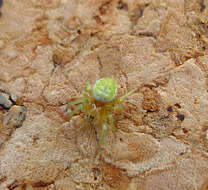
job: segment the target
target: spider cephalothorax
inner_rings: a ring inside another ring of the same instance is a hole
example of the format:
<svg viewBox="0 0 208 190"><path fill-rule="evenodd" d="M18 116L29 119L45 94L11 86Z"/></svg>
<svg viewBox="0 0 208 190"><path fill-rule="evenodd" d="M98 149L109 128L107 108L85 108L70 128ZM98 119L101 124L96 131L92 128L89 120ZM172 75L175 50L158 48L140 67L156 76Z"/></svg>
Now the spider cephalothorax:
<svg viewBox="0 0 208 190"><path fill-rule="evenodd" d="M99 139L99 144L101 145L104 137L107 131L109 125L114 133L116 129L114 123L113 112L118 108L120 103L127 97L135 91L135 90L131 91L123 96L118 98L116 98L117 92L117 86L115 81L110 78L102 78L98 80L97 80L95 84L92 89L90 84L87 84L87 89L82 93L83 97L80 98L73 101L67 105L71 107L76 106L74 109L68 116L69 120L75 114L80 111L87 114L87 115L92 117L97 125L101 126L102 127L102 131L101 136Z"/></svg>

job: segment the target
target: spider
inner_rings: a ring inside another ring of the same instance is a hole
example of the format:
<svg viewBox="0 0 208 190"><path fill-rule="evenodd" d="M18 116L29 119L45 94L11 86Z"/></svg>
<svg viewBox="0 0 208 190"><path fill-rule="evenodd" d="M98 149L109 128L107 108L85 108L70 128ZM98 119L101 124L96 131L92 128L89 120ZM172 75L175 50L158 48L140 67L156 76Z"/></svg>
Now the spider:
<svg viewBox="0 0 208 190"><path fill-rule="evenodd" d="M91 118L94 118L96 124L102 127L101 137L99 139L99 145L102 145L103 139L105 137L108 127L111 127L111 130L115 133L116 129L114 123L113 112L119 108L119 106L124 100L126 98L134 92L137 90L133 90L122 96L118 98L116 98L117 94L117 87L116 83L113 79L109 78L102 78L98 80L97 80L93 87L93 89L89 83L87 83L87 88L82 93L82 97L74 100L67 104L67 108L76 106L73 111L69 112L68 119L70 120L72 116L79 112L80 111L86 114Z"/></svg>

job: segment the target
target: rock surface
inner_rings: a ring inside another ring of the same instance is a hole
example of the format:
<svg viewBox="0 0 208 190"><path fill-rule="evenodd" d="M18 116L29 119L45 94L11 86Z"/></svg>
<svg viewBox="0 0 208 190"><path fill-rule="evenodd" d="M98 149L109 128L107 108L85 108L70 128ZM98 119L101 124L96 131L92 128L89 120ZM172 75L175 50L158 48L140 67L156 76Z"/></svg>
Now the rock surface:
<svg viewBox="0 0 208 190"><path fill-rule="evenodd" d="M107 190L208 190L208 31L208 2L199 0L96 0L15 0L0 1L0 182L0 190ZM66 104L74 98L79 97L88 80L92 84L101 77L111 77L118 83L118 97L133 89L140 89L124 102L124 109L117 111L114 116L117 130L115 134L109 129L100 149L98 145L98 136L100 128L94 128L92 121L88 120L81 114L75 115L69 122L66 117Z"/></svg>
<svg viewBox="0 0 208 190"><path fill-rule="evenodd" d="M10 99L9 95L5 93L1 92L0 93L0 106L1 106L6 109L9 109L11 107L12 103L12 101Z"/></svg>

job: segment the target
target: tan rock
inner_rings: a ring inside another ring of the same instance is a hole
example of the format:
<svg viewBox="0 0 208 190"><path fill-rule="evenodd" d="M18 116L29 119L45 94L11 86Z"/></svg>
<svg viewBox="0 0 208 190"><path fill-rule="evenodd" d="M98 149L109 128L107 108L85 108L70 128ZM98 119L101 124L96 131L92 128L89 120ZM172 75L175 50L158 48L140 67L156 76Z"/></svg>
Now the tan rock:
<svg viewBox="0 0 208 190"><path fill-rule="evenodd" d="M5 98L13 105L9 112L4 107L0 107L0 190L66 190L70 189L87 190L179 190L206 190L208 182L208 139L207 115L208 111L207 93L208 79L208 53L207 27L208 3L204 1L188 0L88 0L19 0L13 1L4 1L0 9L0 91L9 95ZM114 116L117 129L114 133L109 129L101 147L97 144L102 127L95 125L93 118L87 119L86 115L79 113L68 122L67 115L72 109L66 110L66 103L80 96L88 81L93 85L99 78L108 76L112 78L118 83L118 97L133 89L139 90L126 99L121 110L117 111ZM19 117L23 106L27 108L27 115L25 121ZM19 128L13 128L18 124Z"/></svg>
<svg viewBox="0 0 208 190"><path fill-rule="evenodd" d="M35 184L40 182L49 183L53 182L58 174L60 172L70 166L71 162L76 159L79 158L79 154L76 150L74 145L69 140L64 137L63 129L57 124L55 125L53 121L50 120L42 114L41 115L35 116L26 120L21 128L17 129L15 133L6 145L3 151L1 151L0 172L0 177L7 176L7 179L14 179L22 183L25 181L27 183Z"/></svg>
<svg viewBox="0 0 208 190"><path fill-rule="evenodd" d="M183 154L190 151L188 147L184 144L180 142L173 138L165 138L160 141L158 141L149 135L137 133L133 134L123 134L121 133L114 141L116 140L116 142L106 142L105 147L105 151L103 155L104 160L121 169L125 169L128 175L132 177L140 174L144 172L158 168L162 168L176 160L178 155Z"/></svg>

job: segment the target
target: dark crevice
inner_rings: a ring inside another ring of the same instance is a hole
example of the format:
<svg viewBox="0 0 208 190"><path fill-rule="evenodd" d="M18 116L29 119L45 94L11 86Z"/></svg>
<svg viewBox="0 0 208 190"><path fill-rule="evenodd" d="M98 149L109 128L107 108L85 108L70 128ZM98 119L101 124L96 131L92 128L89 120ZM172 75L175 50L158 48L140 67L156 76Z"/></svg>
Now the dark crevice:
<svg viewBox="0 0 208 190"><path fill-rule="evenodd" d="M77 32L79 34L81 34L82 33L80 29L78 29Z"/></svg>
<svg viewBox="0 0 208 190"><path fill-rule="evenodd" d="M18 181L16 180L11 184L6 187L10 190L13 190L14 189L20 185Z"/></svg>
<svg viewBox="0 0 208 190"><path fill-rule="evenodd" d="M104 3L99 7L99 11L101 15L105 15L108 11L111 5L111 1L111 0Z"/></svg>
<svg viewBox="0 0 208 190"><path fill-rule="evenodd" d="M3 0L0 0L0 9L3 5ZM0 11L0 16L1 18L2 14Z"/></svg>
<svg viewBox="0 0 208 190"><path fill-rule="evenodd" d="M99 70L102 71L103 67L102 62L99 56L97 56L97 58L99 66Z"/></svg>
<svg viewBox="0 0 208 190"><path fill-rule="evenodd" d="M117 9L118 9L127 11L128 9L128 5L121 0L118 2Z"/></svg>
<svg viewBox="0 0 208 190"><path fill-rule="evenodd" d="M3 177L1 177L0 180L0 184L4 182L5 180L6 182L7 177L5 176Z"/></svg>
<svg viewBox="0 0 208 190"><path fill-rule="evenodd" d="M3 0L0 0L0 9L3 5Z"/></svg>
<svg viewBox="0 0 208 190"><path fill-rule="evenodd" d="M136 25L137 22L139 18L143 16L143 9L142 8L138 8L134 10L131 16L131 19L133 26Z"/></svg>
<svg viewBox="0 0 208 190"><path fill-rule="evenodd" d="M17 105L15 100L13 99L11 95L9 95L9 99L12 103L13 105Z"/></svg>
<svg viewBox="0 0 208 190"><path fill-rule="evenodd" d="M167 109L168 112L172 112L173 110L171 106L170 105Z"/></svg>
<svg viewBox="0 0 208 190"><path fill-rule="evenodd" d="M176 103L175 106L180 109L181 107L182 106L178 103Z"/></svg>
<svg viewBox="0 0 208 190"><path fill-rule="evenodd" d="M101 19L101 17L97 15L97 16L92 17L95 19L95 20L97 24L98 24L104 25L104 23Z"/></svg>
<svg viewBox="0 0 208 190"><path fill-rule="evenodd" d="M148 4L144 4L146 5L138 5L138 7L133 10L130 16L130 19L132 23L132 27L134 27L137 23L138 19L142 17L143 15L144 9L150 5Z"/></svg>
<svg viewBox="0 0 208 190"><path fill-rule="evenodd" d="M145 31L147 32L141 32L138 34L139 36L150 37L156 38L154 34L151 32Z"/></svg>
<svg viewBox="0 0 208 190"><path fill-rule="evenodd" d="M206 5L204 4L204 0L201 0L200 5L200 11L202 12L206 9Z"/></svg>
<svg viewBox="0 0 208 190"><path fill-rule="evenodd" d="M94 175L94 180L96 181L97 180L101 173L100 169L98 168L92 168L92 171Z"/></svg>
<svg viewBox="0 0 208 190"><path fill-rule="evenodd" d="M185 117L183 114L179 114L179 113L175 116L181 121L182 121L186 118Z"/></svg>
<svg viewBox="0 0 208 190"><path fill-rule="evenodd" d="M39 181L31 185L34 187L45 187L50 185L54 183L55 182L49 182Z"/></svg>
<svg viewBox="0 0 208 190"><path fill-rule="evenodd" d="M186 128L182 128L184 134L188 133L188 130Z"/></svg>
<svg viewBox="0 0 208 190"><path fill-rule="evenodd" d="M21 190L27 190L27 186L28 185L24 184L21 186Z"/></svg>

